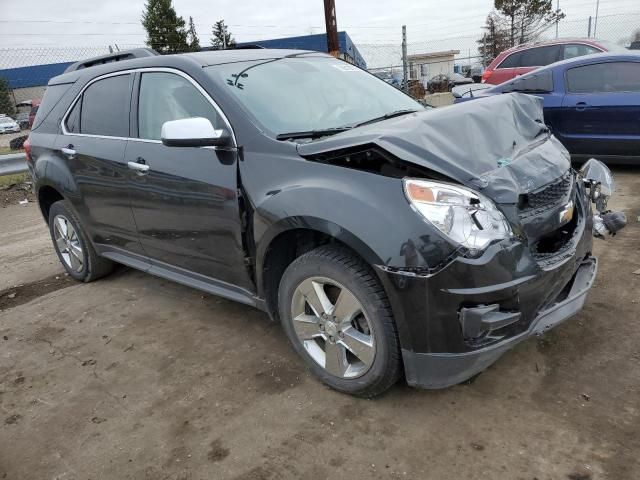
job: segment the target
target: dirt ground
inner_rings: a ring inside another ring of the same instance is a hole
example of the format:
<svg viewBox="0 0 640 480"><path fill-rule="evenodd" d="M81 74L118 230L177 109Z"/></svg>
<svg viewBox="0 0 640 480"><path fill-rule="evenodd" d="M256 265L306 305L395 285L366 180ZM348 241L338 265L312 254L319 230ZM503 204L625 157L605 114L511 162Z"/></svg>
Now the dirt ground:
<svg viewBox="0 0 640 480"><path fill-rule="evenodd" d="M640 169L615 169L619 190L612 207L625 209L630 225L618 237L595 243L601 267L583 313L538 339L531 339L517 346L472 383L438 391L421 391L399 384L381 398L364 401L333 392L313 379L293 353L280 328L259 311L125 268L98 282L80 285L67 279L56 259L36 204L0 208L0 479L181 479L387 479L630 480L640 478L640 275L632 273L640 268Z"/></svg>

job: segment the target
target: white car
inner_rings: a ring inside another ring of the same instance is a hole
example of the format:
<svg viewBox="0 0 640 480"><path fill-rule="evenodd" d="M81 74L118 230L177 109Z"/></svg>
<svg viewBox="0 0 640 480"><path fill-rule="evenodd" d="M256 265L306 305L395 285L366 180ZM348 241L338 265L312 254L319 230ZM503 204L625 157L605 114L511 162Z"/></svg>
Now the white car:
<svg viewBox="0 0 640 480"><path fill-rule="evenodd" d="M9 133L20 132L21 129L18 123L10 117L4 116L0 116L0 133Z"/></svg>

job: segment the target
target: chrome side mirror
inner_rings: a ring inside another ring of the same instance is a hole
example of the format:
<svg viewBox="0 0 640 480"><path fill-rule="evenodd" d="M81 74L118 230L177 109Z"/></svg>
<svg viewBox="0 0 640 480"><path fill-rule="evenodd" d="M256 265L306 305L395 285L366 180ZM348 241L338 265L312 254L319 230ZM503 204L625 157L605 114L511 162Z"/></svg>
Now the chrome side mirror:
<svg viewBox="0 0 640 480"><path fill-rule="evenodd" d="M163 124L161 131L161 141L165 146L182 147L221 146L228 146L230 139L230 134L224 129L215 129L209 119L199 117L168 121Z"/></svg>

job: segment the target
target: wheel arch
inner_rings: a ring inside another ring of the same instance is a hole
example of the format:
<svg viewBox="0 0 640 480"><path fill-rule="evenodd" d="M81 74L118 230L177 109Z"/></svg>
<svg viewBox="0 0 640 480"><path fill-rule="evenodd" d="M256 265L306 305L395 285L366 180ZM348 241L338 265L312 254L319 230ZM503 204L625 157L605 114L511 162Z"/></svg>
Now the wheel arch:
<svg viewBox="0 0 640 480"><path fill-rule="evenodd" d="M291 217L282 220L273 225L261 238L256 251L256 282L259 296L264 298L269 315L274 319L278 319L277 308L277 293L280 280L288 265L301 255L319 246L329 243L334 243L345 247L361 258L372 267L383 263L380 257L363 241L347 229L327 220L314 217Z"/></svg>
<svg viewBox="0 0 640 480"><path fill-rule="evenodd" d="M73 176L65 162L55 156L47 156L39 158L34 166L35 192L37 196L40 209L45 220L48 224L48 215L51 205L57 201L66 199L76 203L79 195L79 191Z"/></svg>

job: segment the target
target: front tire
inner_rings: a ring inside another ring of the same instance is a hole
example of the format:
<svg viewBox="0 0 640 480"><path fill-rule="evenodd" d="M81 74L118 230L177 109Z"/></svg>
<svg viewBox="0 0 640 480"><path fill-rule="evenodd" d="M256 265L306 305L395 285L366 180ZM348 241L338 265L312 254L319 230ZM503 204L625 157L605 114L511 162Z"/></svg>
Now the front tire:
<svg viewBox="0 0 640 480"><path fill-rule="evenodd" d="M345 248L328 245L317 248L299 257L286 269L280 283L279 294L279 312L285 332L296 350L316 377L332 388L342 392L362 397L372 397L383 393L397 381L401 373L400 349L396 327L387 297L370 266Z"/></svg>
<svg viewBox="0 0 640 480"><path fill-rule="evenodd" d="M51 205L49 212L49 228L54 247L61 263L69 275L79 281L90 282L109 274L113 269L113 262L98 255L83 229L77 217L66 200L60 200Z"/></svg>

